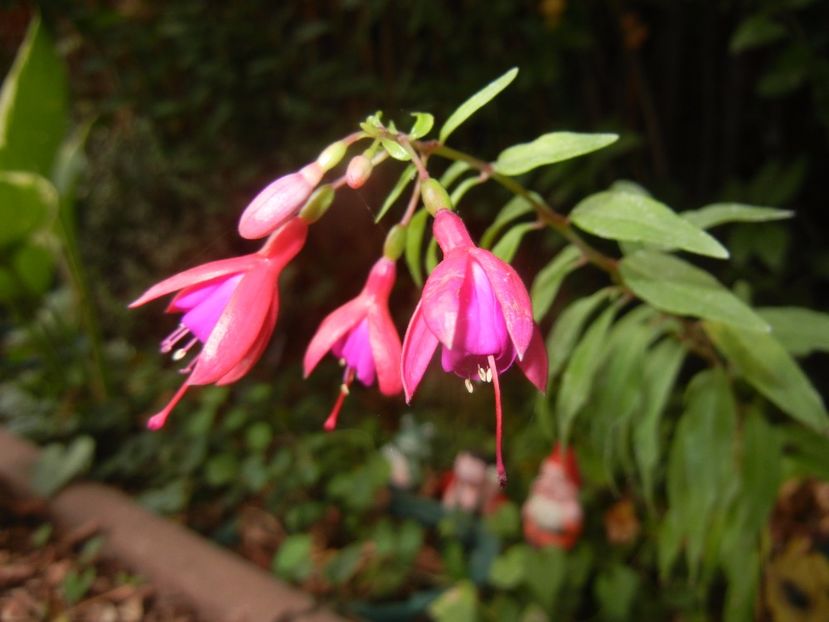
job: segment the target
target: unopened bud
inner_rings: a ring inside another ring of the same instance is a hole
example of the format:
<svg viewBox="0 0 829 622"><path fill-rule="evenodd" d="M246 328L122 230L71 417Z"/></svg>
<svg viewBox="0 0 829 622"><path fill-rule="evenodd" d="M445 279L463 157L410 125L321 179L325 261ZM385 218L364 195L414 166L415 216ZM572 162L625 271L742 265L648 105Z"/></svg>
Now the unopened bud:
<svg viewBox="0 0 829 622"><path fill-rule="evenodd" d="M370 176L373 168L371 161L364 155L357 155L350 160L346 173L346 183L350 188L355 189L362 187Z"/></svg>
<svg viewBox="0 0 829 622"><path fill-rule="evenodd" d="M394 225L389 231L384 243L383 254L386 258L396 261L402 254L405 248L406 236L406 228L401 225Z"/></svg>
<svg viewBox="0 0 829 622"><path fill-rule="evenodd" d="M331 144L321 152L316 161L323 170L327 172L339 164L346 152L347 148L347 144L343 141L338 141Z"/></svg>
<svg viewBox="0 0 829 622"><path fill-rule="evenodd" d="M422 183L421 190L421 194L425 208L434 216L440 209L452 209L452 204L449 196L441 184L432 177Z"/></svg>
<svg viewBox="0 0 829 622"><path fill-rule="evenodd" d="M321 186L313 193L299 213L299 216L307 223L313 223L320 219L326 212L332 203L335 196L335 190L329 183Z"/></svg>

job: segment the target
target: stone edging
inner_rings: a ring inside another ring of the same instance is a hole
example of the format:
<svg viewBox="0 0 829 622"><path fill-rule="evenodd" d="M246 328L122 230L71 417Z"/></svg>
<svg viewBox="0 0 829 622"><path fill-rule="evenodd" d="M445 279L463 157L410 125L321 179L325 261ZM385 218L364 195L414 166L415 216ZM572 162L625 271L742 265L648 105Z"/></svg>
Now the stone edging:
<svg viewBox="0 0 829 622"><path fill-rule="evenodd" d="M146 511L122 493L110 487L93 483L76 483L67 487L47 502L49 511L56 523L68 529L94 523L105 537L103 553L116 559L148 579L162 595L183 600L192 606L202 620L220 622L342 622L342 618L316 605L308 595L275 579L249 563L180 526ZM36 497L29 484L29 473L38 455L37 447L0 429L0 476L16 493L29 497Z"/></svg>

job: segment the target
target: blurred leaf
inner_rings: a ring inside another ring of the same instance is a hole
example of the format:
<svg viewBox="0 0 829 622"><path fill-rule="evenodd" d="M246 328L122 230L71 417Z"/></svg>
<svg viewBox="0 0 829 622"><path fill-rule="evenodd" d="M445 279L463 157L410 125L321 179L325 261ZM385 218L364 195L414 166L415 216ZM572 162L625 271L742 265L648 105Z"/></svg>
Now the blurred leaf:
<svg viewBox="0 0 829 622"><path fill-rule="evenodd" d="M546 547L538 550L531 550L528 554L525 574L526 582L535 600L547 611L553 610L565 581L568 569L567 557L564 551L553 547Z"/></svg>
<svg viewBox="0 0 829 622"><path fill-rule="evenodd" d="M478 595L474 585L468 581L461 581L438 597L429 607L428 612L436 622L475 622L479 619L478 612Z"/></svg>
<svg viewBox="0 0 829 622"><path fill-rule="evenodd" d="M519 508L512 501L505 501L499 505L495 511L487 515L485 519L486 528L495 535L501 538L515 538L519 536L521 532L521 517Z"/></svg>
<svg viewBox="0 0 829 622"><path fill-rule="evenodd" d="M19 282L25 286L29 295L33 297L38 297L44 294L49 288L52 282L55 260L51 252L43 247L30 243L24 245L18 249L12 259L12 265L19 279Z"/></svg>
<svg viewBox="0 0 829 622"><path fill-rule="evenodd" d="M481 108L488 103L503 90L514 80L518 73L518 68L512 68L504 74L473 95L460 105L449 117L443 125L439 133L439 142L444 143L454 130Z"/></svg>
<svg viewBox="0 0 829 622"><path fill-rule="evenodd" d="M597 307L613 294L614 290L605 288L572 303L561 312L547 338L546 345L549 358L549 376L552 380L563 367L576 343L587 320Z"/></svg>
<svg viewBox="0 0 829 622"><path fill-rule="evenodd" d="M561 442L566 444L573 421L588 399L593 385L594 376L601 362L608 330L617 312L616 306L610 306L599 317L587 330L582 339L573 351L563 375L556 406Z"/></svg>
<svg viewBox="0 0 829 622"><path fill-rule="evenodd" d="M792 43L781 52L774 56L774 60L771 67L761 78L757 84L756 93L763 97L773 98L785 96L800 88L806 81L809 69L813 62L812 57L813 51L807 46L798 41Z"/></svg>
<svg viewBox="0 0 829 622"><path fill-rule="evenodd" d="M239 465L238 460L235 454L228 452L212 455L205 465L205 470L204 474L205 480L210 486L216 487L226 485L236 479L239 471Z"/></svg>
<svg viewBox="0 0 829 622"><path fill-rule="evenodd" d="M246 429L245 437L247 446L251 451L258 452L264 451L270 444L273 438L273 432L270 425L265 422L261 421L253 424Z"/></svg>
<svg viewBox="0 0 829 622"><path fill-rule="evenodd" d="M511 262L525 234L530 231L538 229L538 224L534 223L524 223L518 224L508 230L501 238L492 250L493 254L500 258L507 263Z"/></svg>
<svg viewBox="0 0 829 622"><path fill-rule="evenodd" d="M474 187L482 184L485 180L480 175L476 174L461 181L453 190L450 196L450 201L452 205L457 206L468 191Z"/></svg>
<svg viewBox="0 0 829 622"><path fill-rule="evenodd" d="M434 118L431 113L416 112L411 114L415 117L415 122L408 135L413 139L418 139L428 134L431 130L434 124Z"/></svg>
<svg viewBox="0 0 829 622"><path fill-rule="evenodd" d="M667 248L677 248L695 253L718 258L728 258L728 252L717 240L681 217L665 205L646 196L621 192L606 192L593 194L579 203L572 212L570 217L579 228L603 238L633 242L640 242Z"/></svg>
<svg viewBox="0 0 829 622"><path fill-rule="evenodd" d="M455 161L448 167L439 180L440 185L447 189L451 186L452 183L465 172L471 168L471 165L462 161Z"/></svg>
<svg viewBox="0 0 829 622"><path fill-rule="evenodd" d="M431 273L438 264L438 247L436 238L432 237L427 248L425 260L427 273Z"/></svg>
<svg viewBox="0 0 829 622"><path fill-rule="evenodd" d="M138 496L138 502L144 507L157 514L166 515L174 514L183 510L189 501L190 495L190 487L187 478L180 478L172 481L159 488L146 490Z"/></svg>
<svg viewBox="0 0 829 622"><path fill-rule="evenodd" d="M485 231L481 237L480 246L486 248L491 248L492 244L505 226L514 220L533 211L532 204L525 198L521 196L515 196L507 203L502 207L495 219Z"/></svg>
<svg viewBox="0 0 829 622"><path fill-rule="evenodd" d="M622 259L620 263L620 273L626 285L638 296L658 309L672 313L699 317L759 331L768 331L769 327L762 319L708 273L676 257L653 251L639 251Z"/></svg>
<svg viewBox="0 0 829 622"><path fill-rule="evenodd" d="M790 353L796 356L804 356L816 351L829 351L829 314L798 307L767 307L756 309L760 316L771 326L772 334L781 345Z"/></svg>
<svg viewBox="0 0 829 622"><path fill-rule="evenodd" d="M83 435L77 437L67 445L53 444L48 445L42 450L34 468L31 484L33 489L41 496L48 497L55 493L74 479L87 472L92 463L95 449L95 442L91 437Z"/></svg>
<svg viewBox="0 0 829 622"><path fill-rule="evenodd" d="M375 218L375 223L379 222L401 195L403 191L411 182L414 178L417 170L413 164L409 164L403 170L395 185L389 193Z"/></svg>
<svg viewBox="0 0 829 622"><path fill-rule="evenodd" d="M540 321L549 310L565 277L577 268L583 264L581 251L576 246L568 245L563 249L543 268L539 271L532 284L530 295L533 307L533 315L536 322Z"/></svg>
<svg viewBox="0 0 829 622"><path fill-rule="evenodd" d="M501 152L493 166L497 173L510 176L519 175L539 167L574 158L600 149L617 141L619 136L615 134L582 134L570 132L552 132L541 136L531 142L512 146Z"/></svg>
<svg viewBox="0 0 829 622"><path fill-rule="evenodd" d="M31 22L13 65L3 84L0 94L0 169L33 171L47 177L51 172L57 149L64 136L67 118L67 104L68 92L66 70L42 24L40 17L36 15Z"/></svg>
<svg viewBox="0 0 829 622"><path fill-rule="evenodd" d="M64 203L72 203L74 199L75 189L78 180L88 164L84 149L93 123L91 119L74 130L60 145L51 175L52 180L58 193Z"/></svg>
<svg viewBox="0 0 829 622"><path fill-rule="evenodd" d="M798 365L772 335L738 328L706 320L703 325L706 332L717 347L733 366L736 372L752 385L760 393L792 417L815 430L823 433L829 431L829 421L822 399Z"/></svg>
<svg viewBox="0 0 829 622"><path fill-rule="evenodd" d="M782 38L786 35L786 30L771 17L764 14L756 14L741 22L732 36L730 43L730 50L733 55L746 50L766 45Z"/></svg>
<svg viewBox="0 0 829 622"><path fill-rule="evenodd" d="M707 229L731 222L763 222L790 218L795 214L790 210L786 210L767 207L762 207L733 203L718 203L705 206L699 209L682 212L678 215L692 224L702 229Z"/></svg>
<svg viewBox="0 0 829 622"><path fill-rule="evenodd" d="M80 601L88 592L96 578L96 571L94 567L88 567L80 571L75 568L69 570L62 580L61 587L65 600L71 605Z"/></svg>
<svg viewBox="0 0 829 622"><path fill-rule="evenodd" d="M613 182L608 190L611 192L619 192L642 195L647 197L651 196L650 192L642 185L633 181L624 179Z"/></svg>
<svg viewBox="0 0 829 622"><path fill-rule="evenodd" d="M600 573L596 580L595 587L596 597L600 607L602 620L619 621L631 619L630 615L636 594L640 587L640 577L636 572L623 565L616 563Z"/></svg>
<svg viewBox="0 0 829 622"><path fill-rule="evenodd" d="M342 585L348 582L354 575L358 569L363 556L361 544L353 544L342 549L328 562L325 568L325 575L334 585Z"/></svg>
<svg viewBox="0 0 829 622"><path fill-rule="evenodd" d="M57 193L53 185L45 178L33 173L17 171L0 171L0 231L0 247L20 240L37 229L46 225L57 213L59 202Z"/></svg>
<svg viewBox="0 0 829 622"><path fill-rule="evenodd" d="M780 427L780 433L781 439L786 451L784 463L784 475L786 479L797 477L816 477L825 481L829 481L829 438L797 424Z"/></svg>
<svg viewBox="0 0 829 622"><path fill-rule="evenodd" d="M423 283L422 258L422 244L426 223L429 215L427 210L421 209L415 213L407 228L405 254L406 263L413 280L418 288L422 287Z"/></svg>
<svg viewBox="0 0 829 622"><path fill-rule="evenodd" d="M509 590L518 586L523 580L525 575L527 555L532 550L524 543L512 546L494 560L490 568L489 577L491 584L497 588Z"/></svg>
<svg viewBox="0 0 829 622"><path fill-rule="evenodd" d="M289 581L302 581L308 578L314 569L311 558L312 546L312 540L310 534L299 534L289 536L284 540L275 555L272 562L272 570L278 576Z"/></svg>
<svg viewBox="0 0 829 622"><path fill-rule="evenodd" d="M411 157L407 150L398 143L393 140L385 138L381 138L380 141L382 145L392 158L401 161L409 161Z"/></svg>

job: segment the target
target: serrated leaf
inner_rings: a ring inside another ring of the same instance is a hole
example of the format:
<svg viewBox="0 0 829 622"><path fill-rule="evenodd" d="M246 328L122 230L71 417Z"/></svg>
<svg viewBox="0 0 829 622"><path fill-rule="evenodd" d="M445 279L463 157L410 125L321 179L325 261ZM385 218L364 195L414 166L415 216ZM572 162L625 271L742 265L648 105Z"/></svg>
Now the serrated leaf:
<svg viewBox="0 0 829 622"><path fill-rule="evenodd" d="M617 311L616 306L610 306L598 318L586 331L582 339L573 351L563 375L556 406L556 410L562 443L566 444L573 421L589 398L595 374L601 362L601 355L604 350L606 336Z"/></svg>
<svg viewBox="0 0 829 622"><path fill-rule="evenodd" d="M570 216L575 225L583 230L603 238L631 242L639 242L669 248L676 248L712 257L727 258L729 253L716 239L684 219L662 203L641 194L605 191L590 196L582 201L575 207Z"/></svg>
<svg viewBox="0 0 829 622"><path fill-rule="evenodd" d="M704 318L754 330L768 332L770 328L765 321L708 273L676 257L654 251L639 251L622 259L619 265L623 281L636 295L658 309L672 313Z"/></svg>
<svg viewBox="0 0 829 622"><path fill-rule="evenodd" d="M518 73L518 68L513 68L477 92L460 105L450 116L443 125L439 134L439 140L443 143L451 134L459 126L481 108L488 103L503 90L514 80Z"/></svg>
<svg viewBox="0 0 829 622"><path fill-rule="evenodd" d="M434 124L434 118L432 114L420 112L411 113L415 118L415 122L408 135L413 139L418 139L428 134L431 130Z"/></svg>
<svg viewBox="0 0 829 622"><path fill-rule="evenodd" d="M581 265L583 265L583 259L581 251L575 246L569 245L563 249L543 268L538 273L532 284L530 295L532 303L534 320L538 323L549 310L565 277Z"/></svg>
<svg viewBox="0 0 829 622"><path fill-rule="evenodd" d="M480 240L480 246L484 248L490 248L495 239L506 225L518 218L533 211L532 205L527 199L521 196L515 196L502 207L492 224L486 229Z"/></svg>
<svg viewBox="0 0 829 622"><path fill-rule="evenodd" d="M0 94L0 169L33 171L45 176L50 175L57 149L63 138L66 128L68 91L66 70L42 24L40 17L36 15L31 22L13 65L5 79Z"/></svg>
<svg viewBox="0 0 829 622"><path fill-rule="evenodd" d="M732 54L736 54L746 50L762 46L778 40L786 35L786 31L784 27L773 20L769 15L758 14L750 17L741 22L732 36L729 47Z"/></svg>
<svg viewBox="0 0 829 622"><path fill-rule="evenodd" d="M569 132L552 132L541 136L531 142L515 145L502 151L493 165L496 172L508 176L520 175L536 168L577 157L603 148L617 141L619 136L615 134L585 134Z"/></svg>
<svg viewBox="0 0 829 622"><path fill-rule="evenodd" d="M420 209L413 217L409 223L406 234L405 259L408 268L413 280L418 287L422 287L423 283L422 258L422 243L426 224L429 214L425 209Z"/></svg>
<svg viewBox="0 0 829 622"><path fill-rule="evenodd" d="M59 203L57 192L49 180L35 173L20 171L0 171L0 242L0 247L19 241L37 229L46 225L57 212Z"/></svg>
<svg viewBox="0 0 829 622"><path fill-rule="evenodd" d="M378 223L388 211L415 177L416 173L416 169L413 164L409 164L402 172L395 185L389 193L384 202L375 219L375 223Z"/></svg>
<svg viewBox="0 0 829 622"><path fill-rule="evenodd" d="M772 334L783 347L790 353L796 356L804 356L812 352L819 351L829 352L829 314L798 307L766 307L757 309L758 314L771 326Z"/></svg>
<svg viewBox="0 0 829 622"><path fill-rule="evenodd" d="M709 205L696 210L682 212L678 215L700 229L709 229L725 223L734 222L764 222L790 218L795 214L790 210L786 210L768 207L753 206L737 203L718 203Z"/></svg>
<svg viewBox="0 0 829 622"><path fill-rule="evenodd" d="M703 324L705 330L716 346L734 367L735 371L784 412L804 424L821 433L829 432L829 417L819 394L797 364L771 334L742 329L737 327L706 320Z"/></svg>
<svg viewBox="0 0 829 622"><path fill-rule="evenodd" d="M507 263L511 262L521 243L525 234L533 230L538 230L537 223L522 223L513 227L506 232L492 250L493 254L500 258Z"/></svg>

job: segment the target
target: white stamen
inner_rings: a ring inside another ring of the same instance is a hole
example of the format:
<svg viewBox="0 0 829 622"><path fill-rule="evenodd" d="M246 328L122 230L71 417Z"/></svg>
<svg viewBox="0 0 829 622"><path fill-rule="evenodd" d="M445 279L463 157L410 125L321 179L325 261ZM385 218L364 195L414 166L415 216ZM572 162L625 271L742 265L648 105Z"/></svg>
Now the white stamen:
<svg viewBox="0 0 829 622"><path fill-rule="evenodd" d="M188 343L181 348L175 351L172 356L172 361L179 361L187 355L189 351L198 341L197 337L193 337Z"/></svg>
<svg viewBox="0 0 829 622"><path fill-rule="evenodd" d="M470 379L466 378L464 381L467 390L470 394L473 393L474 388L472 383Z"/></svg>
<svg viewBox="0 0 829 622"><path fill-rule="evenodd" d="M349 395L350 391L348 385L344 383L340 385L340 391L345 395Z"/></svg>
<svg viewBox="0 0 829 622"><path fill-rule="evenodd" d="M487 381L486 374L485 370L479 365L477 371L478 375L482 382L486 382Z"/></svg>
<svg viewBox="0 0 829 622"><path fill-rule="evenodd" d="M340 358L338 361L338 362L341 367L345 367L346 363L346 361L344 358Z"/></svg>
<svg viewBox="0 0 829 622"><path fill-rule="evenodd" d="M492 382L493 373L491 368L487 368L485 376L485 380L488 384Z"/></svg>

